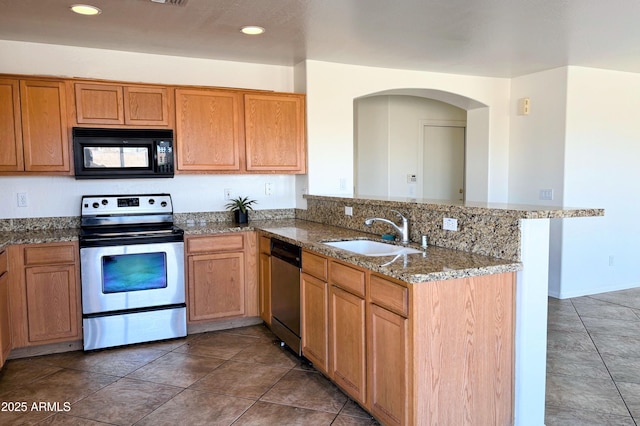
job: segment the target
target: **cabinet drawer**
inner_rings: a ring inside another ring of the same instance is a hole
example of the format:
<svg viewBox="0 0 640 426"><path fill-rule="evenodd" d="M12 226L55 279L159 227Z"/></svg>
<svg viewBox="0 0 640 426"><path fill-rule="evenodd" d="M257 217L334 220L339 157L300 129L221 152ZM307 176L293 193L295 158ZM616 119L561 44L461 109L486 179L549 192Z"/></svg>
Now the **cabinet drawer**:
<svg viewBox="0 0 640 426"><path fill-rule="evenodd" d="M1 250L0 253L0 276L6 272L7 272L8 268L8 262L7 257L8 259L7 251L5 250Z"/></svg>
<svg viewBox="0 0 640 426"><path fill-rule="evenodd" d="M187 252L190 254L196 253L230 251L244 250L244 235L240 233L235 233L233 234L219 235L215 236L195 237L191 237L187 239Z"/></svg>
<svg viewBox="0 0 640 426"><path fill-rule="evenodd" d="M265 236L260 236L259 243L259 252L261 253L265 253L270 255L270 238Z"/></svg>
<svg viewBox="0 0 640 426"><path fill-rule="evenodd" d="M378 276L371 275L370 280L370 288L369 294L371 302L377 305L404 316L408 316L408 288L405 287Z"/></svg>
<svg viewBox="0 0 640 426"><path fill-rule="evenodd" d="M330 284L335 285L343 289L351 292L359 296L364 297L365 289L365 272L343 264L332 261L329 268L329 278Z"/></svg>
<svg viewBox="0 0 640 426"><path fill-rule="evenodd" d="M75 244L67 244L65 245L60 245L28 246L24 248L24 262L25 266L36 265L52 264L75 263L76 255L77 250Z"/></svg>
<svg viewBox="0 0 640 426"><path fill-rule="evenodd" d="M303 250L302 255L302 271L309 274L326 282L328 273L328 261L325 257L308 252Z"/></svg>

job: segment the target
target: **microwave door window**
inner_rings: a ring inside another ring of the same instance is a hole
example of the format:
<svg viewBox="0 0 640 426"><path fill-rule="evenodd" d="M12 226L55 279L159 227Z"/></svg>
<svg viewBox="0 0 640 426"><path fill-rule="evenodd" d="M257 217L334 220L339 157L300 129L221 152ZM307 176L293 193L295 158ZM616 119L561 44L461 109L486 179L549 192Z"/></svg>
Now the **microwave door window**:
<svg viewBox="0 0 640 426"><path fill-rule="evenodd" d="M136 168L149 168L149 147L84 147L83 151L84 155L84 169L107 168L119 169Z"/></svg>

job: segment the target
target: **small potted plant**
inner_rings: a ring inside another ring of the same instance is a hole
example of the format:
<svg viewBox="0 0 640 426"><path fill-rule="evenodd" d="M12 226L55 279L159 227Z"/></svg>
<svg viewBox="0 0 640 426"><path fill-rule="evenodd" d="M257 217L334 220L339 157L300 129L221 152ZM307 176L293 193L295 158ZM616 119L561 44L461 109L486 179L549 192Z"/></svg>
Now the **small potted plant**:
<svg viewBox="0 0 640 426"><path fill-rule="evenodd" d="M258 202L255 200L251 200L247 197L238 197L230 200L225 206L226 209L232 211L234 214L234 219L236 223L240 224L244 224L248 222L248 211L253 209L252 205Z"/></svg>

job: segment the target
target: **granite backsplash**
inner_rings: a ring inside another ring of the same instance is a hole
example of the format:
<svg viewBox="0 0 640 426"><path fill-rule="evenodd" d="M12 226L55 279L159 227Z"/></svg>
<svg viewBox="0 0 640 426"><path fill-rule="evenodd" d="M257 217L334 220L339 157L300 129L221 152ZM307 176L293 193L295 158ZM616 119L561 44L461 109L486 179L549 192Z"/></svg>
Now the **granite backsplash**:
<svg viewBox="0 0 640 426"><path fill-rule="evenodd" d="M334 197L307 197L307 210L296 209L296 218L375 234L378 238L382 234L395 234L394 229L387 224L376 222L370 228L364 225L365 219L371 217L382 217L398 223L400 218L390 210L395 209L399 211L409 220L410 240L415 243L420 243L422 235L426 235L430 245L469 252L516 261L520 261L520 219L509 215L495 215L488 211L484 214L478 211L467 212L459 207L441 205L437 206L412 203L336 198ZM458 232L442 230L443 217L457 218ZM352 216L345 215L345 207L352 207Z"/></svg>

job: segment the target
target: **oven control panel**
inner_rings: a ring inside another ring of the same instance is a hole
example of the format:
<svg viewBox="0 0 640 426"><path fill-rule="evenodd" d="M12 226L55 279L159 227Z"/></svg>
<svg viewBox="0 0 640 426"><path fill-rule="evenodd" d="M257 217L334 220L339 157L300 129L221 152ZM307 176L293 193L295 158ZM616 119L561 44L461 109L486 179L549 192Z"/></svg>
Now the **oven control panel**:
<svg viewBox="0 0 640 426"><path fill-rule="evenodd" d="M81 207L81 216L106 215L139 214L172 214L173 211L171 197L169 194L147 194L145 195L105 195L83 196Z"/></svg>

